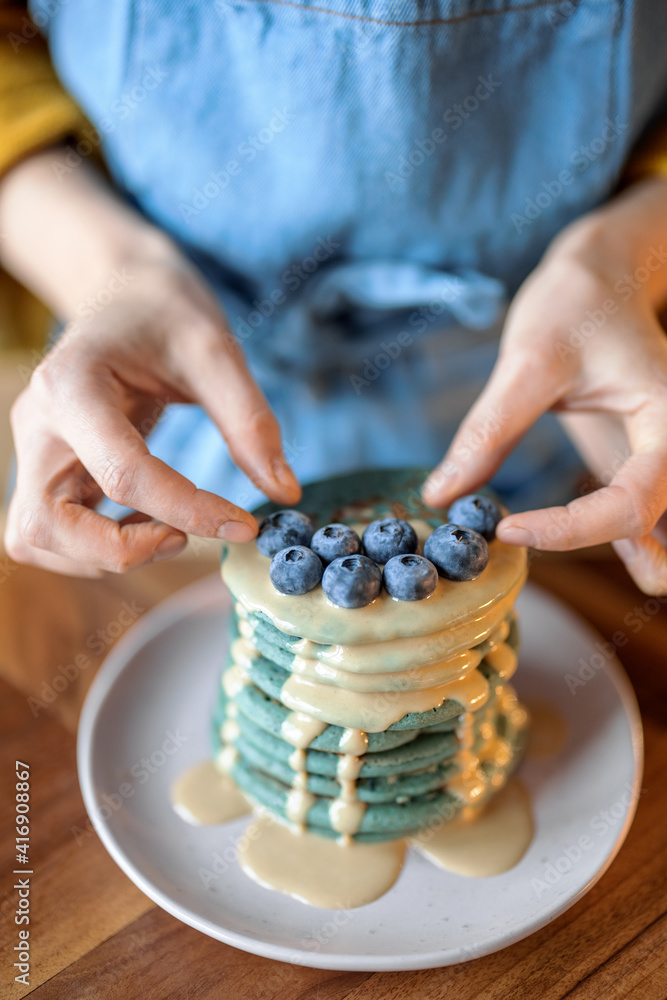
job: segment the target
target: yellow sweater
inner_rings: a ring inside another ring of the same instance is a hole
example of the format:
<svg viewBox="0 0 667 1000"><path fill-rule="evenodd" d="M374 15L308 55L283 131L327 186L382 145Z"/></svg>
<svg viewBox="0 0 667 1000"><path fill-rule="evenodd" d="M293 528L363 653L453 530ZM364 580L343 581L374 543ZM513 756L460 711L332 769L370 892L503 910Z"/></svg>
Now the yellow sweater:
<svg viewBox="0 0 667 1000"><path fill-rule="evenodd" d="M51 64L46 42L28 17L25 0L0 0L0 171L0 176L21 160L39 150L81 134L88 124L84 115L59 82ZM0 270L0 347L42 347L50 316L45 307L7 274ZM658 174L667 176L667 120L649 138L634 155L626 170L624 182L633 182L643 177Z"/></svg>
<svg viewBox="0 0 667 1000"><path fill-rule="evenodd" d="M87 123L81 111L59 83L51 64L46 43L28 17L25 3L14 3L0 0L0 171L1 175L26 156L79 132ZM0 347L41 347L50 317L45 307L7 274L0 271Z"/></svg>

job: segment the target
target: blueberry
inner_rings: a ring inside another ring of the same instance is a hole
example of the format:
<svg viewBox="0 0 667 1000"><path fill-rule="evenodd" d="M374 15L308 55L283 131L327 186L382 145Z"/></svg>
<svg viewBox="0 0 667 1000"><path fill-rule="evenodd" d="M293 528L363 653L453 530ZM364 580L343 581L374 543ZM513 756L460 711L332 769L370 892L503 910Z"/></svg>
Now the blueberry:
<svg viewBox="0 0 667 1000"><path fill-rule="evenodd" d="M393 556L415 552L417 547L417 535L412 526L406 521L396 519L375 520L368 525L363 534L363 540L364 552L372 559L381 564L386 563Z"/></svg>
<svg viewBox="0 0 667 1000"><path fill-rule="evenodd" d="M312 538L311 547L321 559L325 566L335 559L344 556L358 553L361 549L361 540L356 532L348 526L339 523L327 524L318 530Z"/></svg>
<svg viewBox="0 0 667 1000"><path fill-rule="evenodd" d="M495 536L495 528L503 515L499 506L492 498L478 494L473 494L461 497L452 504L448 512L448 516L452 522L474 530L483 536L487 541L491 541Z"/></svg>
<svg viewBox="0 0 667 1000"><path fill-rule="evenodd" d="M293 546L309 546L314 532L314 527L310 518L298 511L292 510L280 510L265 517L260 524L257 540L257 546L262 554L272 557L282 549Z"/></svg>
<svg viewBox="0 0 667 1000"><path fill-rule="evenodd" d="M385 565L383 576L385 588L391 596L403 601L414 601L426 598L435 590L438 579L438 573L434 564L422 556L415 554L405 554L392 557Z"/></svg>
<svg viewBox="0 0 667 1000"><path fill-rule="evenodd" d="M269 570L270 579L273 585L279 592L289 595L301 595L310 591L322 580L323 566L318 556L309 548L305 546L290 546L282 549L273 556Z"/></svg>
<svg viewBox="0 0 667 1000"><path fill-rule="evenodd" d="M326 595L335 605L345 608L358 608L370 604L380 593L382 577L380 569L373 560L364 555L356 554L337 558L326 567L322 580L322 586Z"/></svg>
<svg viewBox="0 0 667 1000"><path fill-rule="evenodd" d="M489 558L488 544L481 534L469 528L452 523L439 526L427 539L424 546L424 554L436 567L442 576L454 581L466 581L474 579L486 568Z"/></svg>

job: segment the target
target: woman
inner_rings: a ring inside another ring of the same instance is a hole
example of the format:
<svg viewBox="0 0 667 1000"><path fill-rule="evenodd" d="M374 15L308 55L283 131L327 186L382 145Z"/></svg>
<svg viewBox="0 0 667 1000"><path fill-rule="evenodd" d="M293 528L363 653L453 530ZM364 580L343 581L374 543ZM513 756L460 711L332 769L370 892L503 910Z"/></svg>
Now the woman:
<svg viewBox="0 0 667 1000"><path fill-rule="evenodd" d="M612 540L638 584L649 594L665 591L667 572L661 517L667 505L667 344L657 316L667 296L667 187L661 155L634 162L634 183L614 196L630 152L661 110L667 88L663 51L667 14L645 2L433 2L238 0L181 4L42 0L29 9L47 37L56 72L90 119L33 144L0 184L3 262L68 324L13 409L18 475L8 517L7 548L12 557L73 574L121 570L173 554L186 544L185 532L238 540L252 537L257 527L246 509L262 492L282 504L297 504L302 480L365 465L435 464L448 440L451 446L423 490L429 503L441 505L487 481L506 460L494 483L516 508L539 507L572 497L575 458L548 410L562 411L565 426L603 487L568 504L511 515L497 529L505 542L560 550ZM118 522L93 509L103 495L136 512ZM15 61L40 42L24 30L9 42ZM101 147L111 182L100 180L90 164Z"/></svg>

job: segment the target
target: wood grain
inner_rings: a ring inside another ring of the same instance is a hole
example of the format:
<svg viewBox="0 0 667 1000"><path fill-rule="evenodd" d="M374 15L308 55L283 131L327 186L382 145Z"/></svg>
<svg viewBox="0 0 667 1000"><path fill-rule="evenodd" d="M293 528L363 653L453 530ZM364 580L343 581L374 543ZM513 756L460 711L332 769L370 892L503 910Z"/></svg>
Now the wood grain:
<svg viewBox="0 0 667 1000"><path fill-rule="evenodd" d="M166 997L191 997L200 1000L217 1000L221 997L273 1000L286 997L317 996L319 1000L338 997L370 977L370 973L345 974L297 967L246 954L216 942L193 929L179 924L165 912L155 907L119 933L69 967L58 977L35 991L35 996L41 1000L49 1000L63 996L91 999L103 996L125 996L124 987L131 977L136 976L135 995L156 1000ZM174 974L180 964L187 965L187 976Z"/></svg>
<svg viewBox="0 0 667 1000"><path fill-rule="evenodd" d="M664 820L664 776L667 770L667 620L663 605L652 603L635 589L608 549L565 557L542 556L532 561L531 576L570 603L608 639L621 632L626 639L618 651L637 691L645 727L646 766L637 815L624 847L600 882L578 903L543 930L497 954L450 968L407 973L336 973L287 965L239 952L179 923L140 893L110 859L87 822L76 778L74 729L82 700L100 661L86 644L90 634L116 620L125 600L147 609L167 594L210 570L215 561L210 553L96 583L66 580L37 570L18 568L0 583L0 681L0 739L4 750L0 786L4 802L13 792L15 758L28 759L31 765L32 855L34 865L31 986L25 988L12 982L11 958L5 958L0 997L74 998L199 998L309 1000L497 1000L618 1000L663 1000L667 994L667 825ZM45 709L28 701L81 649L91 654L90 663ZM5 875L0 891L2 955L11 956L16 937L11 873ZM4 860L12 857L14 830L5 812L0 819L0 845Z"/></svg>

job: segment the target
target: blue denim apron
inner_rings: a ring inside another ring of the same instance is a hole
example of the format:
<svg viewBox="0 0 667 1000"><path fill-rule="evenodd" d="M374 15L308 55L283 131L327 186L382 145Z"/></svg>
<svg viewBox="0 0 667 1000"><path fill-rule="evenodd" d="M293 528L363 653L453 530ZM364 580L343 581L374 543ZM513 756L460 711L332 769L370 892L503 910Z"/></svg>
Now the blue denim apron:
<svg viewBox="0 0 667 1000"><path fill-rule="evenodd" d="M611 195L629 151L667 95L664 6L647 0L518 1L514 0L179 0L70 0L60 5L34 0L32 10L45 24L56 69L97 128L113 178L125 196L178 242L210 281L283 428L287 456L303 481L357 467L435 463L491 371L507 303L560 228ZM198 407L173 406L150 437L151 449L199 484L246 506L258 492L233 465L217 430ZM564 499L579 463L552 416L541 419L493 481L517 508Z"/></svg>

